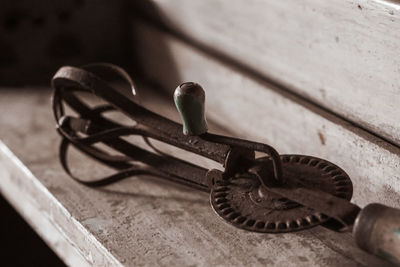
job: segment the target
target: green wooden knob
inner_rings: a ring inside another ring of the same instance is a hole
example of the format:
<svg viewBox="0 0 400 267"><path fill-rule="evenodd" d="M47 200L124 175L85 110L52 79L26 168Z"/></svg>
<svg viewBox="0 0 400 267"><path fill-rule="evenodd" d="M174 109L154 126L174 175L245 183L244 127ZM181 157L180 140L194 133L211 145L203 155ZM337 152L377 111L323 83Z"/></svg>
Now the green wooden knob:
<svg viewBox="0 0 400 267"><path fill-rule="evenodd" d="M205 93L203 89L199 84L191 82L183 83L176 88L174 94L174 101L178 111L181 117L183 125L183 133L186 135L200 135L207 132L208 128L207 123L205 117Z"/></svg>

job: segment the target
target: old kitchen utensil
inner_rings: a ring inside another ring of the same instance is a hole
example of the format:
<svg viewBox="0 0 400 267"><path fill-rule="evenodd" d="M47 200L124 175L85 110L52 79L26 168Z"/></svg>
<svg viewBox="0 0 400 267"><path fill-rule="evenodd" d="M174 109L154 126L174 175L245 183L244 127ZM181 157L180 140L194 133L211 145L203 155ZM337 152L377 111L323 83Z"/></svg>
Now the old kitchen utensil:
<svg viewBox="0 0 400 267"><path fill-rule="evenodd" d="M204 114L205 94L200 85L191 82L182 84L175 90L174 100L183 122L183 133L182 126L145 108L102 79L96 73L111 72L117 75L130 85L133 95L136 94L131 78L122 68L109 64L94 64L79 68L66 66L57 71L52 80L54 90L53 109L58 131L63 138L60 148L60 158L62 165L68 174L77 181L88 186L103 186L137 174L150 174L189 186L210 193L211 206L219 216L234 226L251 231L271 233L279 233L303 230L320 224L336 231L352 231L357 244L365 250L400 265L400 210L379 204L369 204L363 209L350 202L352 195L352 184L350 178L342 169L330 162L319 158L302 155L281 155L272 147L265 144L208 133L206 120ZM68 166L66 156L70 144L85 154L116 170L116 174L96 180L87 181L74 176ZM213 169L209 170L166 154L154 147L147 138L158 140L213 160L223 165L224 171ZM110 104L92 107L77 96L76 92L90 92ZM108 111L119 111L135 122L131 127L103 116ZM138 147L122 138L134 135L142 136L155 153ZM99 142L120 153L116 156L95 146ZM64 103L78 115L74 116L66 115L64 111ZM264 152L267 156L256 158L255 152Z"/></svg>

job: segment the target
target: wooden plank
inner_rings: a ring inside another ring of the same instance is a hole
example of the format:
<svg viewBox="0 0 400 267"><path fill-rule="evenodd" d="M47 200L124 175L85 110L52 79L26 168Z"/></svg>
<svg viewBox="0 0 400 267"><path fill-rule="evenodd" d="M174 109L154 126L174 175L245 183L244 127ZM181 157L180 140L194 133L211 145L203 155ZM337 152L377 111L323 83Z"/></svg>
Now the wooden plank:
<svg viewBox="0 0 400 267"><path fill-rule="evenodd" d="M206 106L208 117L237 136L272 144L280 153L303 154L325 158L341 166L352 178L354 185L354 201L358 204L363 206L371 202L379 202L396 207L400 207L400 151L398 147L393 146L374 136L300 99L296 98L277 87L260 79L246 75L208 55L166 33L161 32L149 24L138 21L132 24L135 29L133 35L137 37L136 48L138 61L149 78L163 85L172 92L176 85L184 81L194 81L202 84L206 91ZM177 76L173 71L178 69Z"/></svg>
<svg viewBox="0 0 400 267"><path fill-rule="evenodd" d="M56 133L49 103L50 92L46 90L4 90L0 91L0 114L8 114L0 117L0 137L30 170L21 172L9 167L16 162L3 146L0 155L0 190L17 208L24 204L20 200L26 201L40 212L36 215L25 212L25 217L32 223L37 231L47 231L32 217L41 216L49 219L86 261L94 265L116 265L120 263L127 266L194 266L263 266L267 265L286 266L382 266L386 263L366 253L356 247L350 235L334 233L321 227L302 232L281 235L253 233L239 230L227 224L216 216L210 207L207 194L181 187L149 177L136 177L102 189L91 189L78 184L70 179L61 168L57 158L59 137ZM176 119L179 114L171 108L172 102L170 98L167 105L154 94L146 94L146 88L141 87L137 90L144 93L142 101L154 110ZM81 174L93 176L100 167L74 153L69 159L73 166L81 166ZM195 160L191 155L174 151L175 155L184 157L189 160ZM213 129L222 130L211 123ZM25 209L18 208L23 215ZM50 237L42 235L46 240Z"/></svg>
<svg viewBox="0 0 400 267"><path fill-rule="evenodd" d="M282 85L289 90L315 102L322 106L395 143L400 144L400 109L400 6L397 1L373 0L320 1L316 0L288 1L220 1L151 0L142 11L160 20L188 42L221 57L245 71L261 76L264 80L272 80Z"/></svg>
<svg viewBox="0 0 400 267"><path fill-rule="evenodd" d="M57 254L67 265L74 266L113 265L118 266L119 262L115 260L111 254L84 228L69 213L33 175L13 153L0 140L0 191L12 205ZM86 256L81 249L77 247L74 239L80 240L85 239L86 247Z"/></svg>

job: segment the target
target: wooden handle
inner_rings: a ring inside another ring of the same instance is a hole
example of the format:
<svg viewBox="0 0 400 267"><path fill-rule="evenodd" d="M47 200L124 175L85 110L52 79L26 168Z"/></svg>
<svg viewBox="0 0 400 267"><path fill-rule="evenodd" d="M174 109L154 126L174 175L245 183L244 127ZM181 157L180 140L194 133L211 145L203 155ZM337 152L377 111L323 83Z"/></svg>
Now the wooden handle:
<svg viewBox="0 0 400 267"><path fill-rule="evenodd" d="M400 265L400 210L375 203L373 203L366 206L359 214L356 219L353 229L353 234L357 244L361 248L365 250L397 265Z"/></svg>
<svg viewBox="0 0 400 267"><path fill-rule="evenodd" d="M174 93L174 101L182 119L183 125L183 133L186 135L200 135L206 133L208 129L207 124L205 117L205 93L203 89L199 84L191 82L186 82L177 87Z"/></svg>

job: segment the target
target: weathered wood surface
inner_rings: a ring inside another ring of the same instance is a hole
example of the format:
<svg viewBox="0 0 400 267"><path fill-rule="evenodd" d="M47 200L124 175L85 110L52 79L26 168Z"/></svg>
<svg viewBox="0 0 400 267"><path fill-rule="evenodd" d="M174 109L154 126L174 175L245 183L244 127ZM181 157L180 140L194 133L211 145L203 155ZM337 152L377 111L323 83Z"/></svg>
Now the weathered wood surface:
<svg viewBox="0 0 400 267"><path fill-rule="evenodd" d="M65 263L71 266L90 266L93 264L101 265L107 263L112 263L116 265L119 264L94 237L69 213L57 199L52 195L8 148L5 144L0 141L0 191L41 237ZM88 251L85 251L87 257L84 257L82 251L84 249L75 245L77 242L90 244ZM7 240L3 240L3 244L6 244Z"/></svg>
<svg viewBox="0 0 400 267"><path fill-rule="evenodd" d="M160 20L187 41L215 54L224 56L229 63L240 67L281 84L290 90L317 103L395 143L400 144L400 20L400 6L397 1L371 0L320 1L316 0L288 1L231 1L221 0L195 1L173 0L138 1L147 3L143 11Z"/></svg>
<svg viewBox="0 0 400 267"><path fill-rule="evenodd" d="M206 91L206 106L207 116L221 126L238 136L271 144L282 154L306 154L328 159L341 167L350 175L354 185L354 201L358 204L363 206L372 202L379 202L396 207L400 207L400 149L387 143L380 139L300 99L295 98L269 83L244 74L238 71L230 65L225 65L207 54L200 51L168 34L163 33L148 24L137 21L133 25L136 29L133 34L138 37L136 50L141 52L137 56L149 78L163 85L172 92L176 85L184 81L192 81L200 83ZM175 75L170 75L175 69L180 71ZM158 60L148 60L154 58Z"/></svg>
<svg viewBox="0 0 400 267"><path fill-rule="evenodd" d="M155 266L263 266L268 265L285 266L383 266L387 263L365 253L356 247L350 235L334 233L321 227L302 232L278 235L252 233L239 230L225 223L216 216L210 207L207 194L191 190L149 177L136 177L102 189L90 189L71 180L62 170L57 158L59 139L54 128L53 118L50 109L50 92L45 90L0 90L0 138L33 173L22 167L4 146L0 144L0 190L33 226L59 254L63 254L63 246L73 248L71 253L80 254L79 260L85 259L91 265L100 265ZM82 174L90 175L99 171L91 162L75 154L70 160L74 166L80 164ZM178 114L153 97L143 97L143 103L151 103L150 107L176 119ZM48 221L58 233L49 234L39 221L43 219ZM327 145L335 138L329 134L333 126L327 120L325 132ZM276 105L285 104L292 105L291 101L275 97ZM259 125L242 138L252 136L258 127L264 128L261 120ZM299 110L308 118L312 112L306 110ZM346 146L353 141L342 136ZM360 141L360 145L369 146L369 141ZM293 142L289 142L287 149L294 147ZM66 262L70 264L80 265L74 261ZM186 159L193 159L190 155L185 154ZM347 152L343 151L342 155L346 158ZM211 124L212 129L220 129ZM226 115L222 108L221 116ZM233 119L227 115L227 120Z"/></svg>

